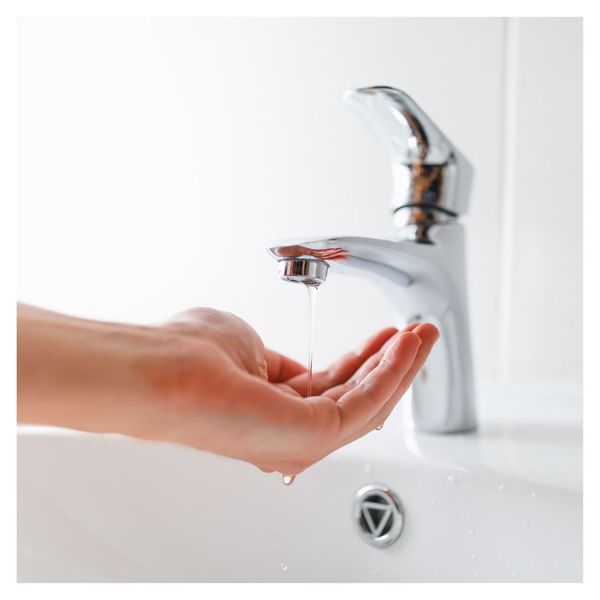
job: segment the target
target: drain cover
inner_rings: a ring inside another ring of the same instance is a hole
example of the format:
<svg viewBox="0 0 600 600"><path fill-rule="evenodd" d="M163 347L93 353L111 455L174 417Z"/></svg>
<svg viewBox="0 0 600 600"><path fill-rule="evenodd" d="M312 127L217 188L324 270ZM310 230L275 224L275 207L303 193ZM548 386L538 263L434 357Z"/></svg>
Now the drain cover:
<svg viewBox="0 0 600 600"><path fill-rule="evenodd" d="M404 512L400 501L397 495L384 485L369 485L360 489L356 495L354 507L354 519L365 540L377 547L386 547L395 542L401 535L404 523Z"/></svg>

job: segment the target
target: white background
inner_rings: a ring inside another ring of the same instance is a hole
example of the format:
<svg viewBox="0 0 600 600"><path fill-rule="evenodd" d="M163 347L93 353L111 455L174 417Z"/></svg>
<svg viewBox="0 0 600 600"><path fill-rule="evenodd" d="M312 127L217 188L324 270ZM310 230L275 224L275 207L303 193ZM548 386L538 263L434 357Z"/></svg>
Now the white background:
<svg viewBox="0 0 600 600"><path fill-rule="evenodd" d="M392 232L388 203L392 181L385 149L339 99L345 89L369 85L391 85L409 92L471 161L477 173L469 213L463 217L468 233L468 273L477 381L578 386L581 381L581 21L577 19L238 19L33 19L21 20L18 53L18 291L20 300L83 316L133 322L154 322L191 305L209 305L235 312L250 322L270 345L305 361L307 302L303 289L280 282L264 247L270 240L326 234L387 236ZM316 365L323 365L390 321L391 309L378 289L362 281L332 277L319 292Z"/></svg>

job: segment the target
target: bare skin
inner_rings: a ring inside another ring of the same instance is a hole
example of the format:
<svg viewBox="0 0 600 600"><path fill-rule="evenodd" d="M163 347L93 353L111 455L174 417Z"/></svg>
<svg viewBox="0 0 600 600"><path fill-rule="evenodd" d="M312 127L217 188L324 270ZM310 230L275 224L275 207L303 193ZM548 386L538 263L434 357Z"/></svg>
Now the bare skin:
<svg viewBox="0 0 600 600"><path fill-rule="evenodd" d="M306 397L308 373L302 365L265 347L257 333L246 323L232 314L202 307L182 312L166 323L156 326L138 326L77 319L25 305L18 305L18 422L68 427L85 431L119 433L144 439L179 443L250 462L263 470L295 475L339 448L383 424L424 363L439 334L432 324L411 324L401 332L394 328L383 329L368 340L359 351L348 353L328 369L313 375L312 396Z"/></svg>

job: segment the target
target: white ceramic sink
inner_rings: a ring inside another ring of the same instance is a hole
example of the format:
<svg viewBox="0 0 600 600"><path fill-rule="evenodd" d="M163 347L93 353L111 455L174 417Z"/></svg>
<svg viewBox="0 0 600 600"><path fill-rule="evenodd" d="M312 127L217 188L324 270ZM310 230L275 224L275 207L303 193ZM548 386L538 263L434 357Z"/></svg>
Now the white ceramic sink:
<svg viewBox="0 0 600 600"><path fill-rule="evenodd" d="M45 428L20 428L18 458L18 581L272 581L287 582L402 581L582 581L582 506L581 401L575 394L507 390L480 393L481 426L477 434L444 436L413 434L406 430L399 412L384 427L314 466L286 488L277 474L267 475L250 465L175 445L146 443L119 436L90 435ZM399 496L406 515L401 537L388 548L373 548L361 535L352 515L355 493L367 484L384 484Z"/></svg>

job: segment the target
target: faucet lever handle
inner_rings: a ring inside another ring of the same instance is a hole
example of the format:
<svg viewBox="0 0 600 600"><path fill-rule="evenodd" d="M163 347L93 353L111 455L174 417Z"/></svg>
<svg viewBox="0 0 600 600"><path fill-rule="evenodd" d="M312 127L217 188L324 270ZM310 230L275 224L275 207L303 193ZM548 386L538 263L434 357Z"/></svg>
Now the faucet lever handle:
<svg viewBox="0 0 600 600"><path fill-rule="evenodd" d="M469 164L434 123L409 95L402 91L388 86L374 86L349 91L344 94L344 100L361 116L387 147L391 156L394 175L394 191L392 202L395 223L399 226L411 225L417 231L416 240L428 242L427 231L431 225L452 220L467 209L472 170Z"/></svg>
<svg viewBox="0 0 600 600"><path fill-rule="evenodd" d="M344 94L344 99L357 113L361 115L388 148L394 158L405 164L420 162L426 164L445 164L452 154L452 146L441 131L409 95L402 91L388 86L372 86L349 91Z"/></svg>

